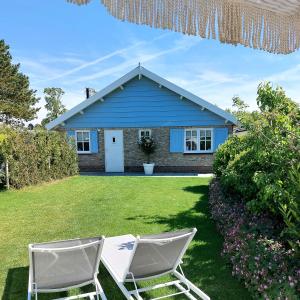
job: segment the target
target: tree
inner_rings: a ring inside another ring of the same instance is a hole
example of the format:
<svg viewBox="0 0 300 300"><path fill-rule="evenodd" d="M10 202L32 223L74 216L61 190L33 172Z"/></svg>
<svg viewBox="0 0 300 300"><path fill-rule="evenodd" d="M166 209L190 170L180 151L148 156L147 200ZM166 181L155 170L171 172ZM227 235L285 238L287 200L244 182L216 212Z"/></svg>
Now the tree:
<svg viewBox="0 0 300 300"><path fill-rule="evenodd" d="M296 244L300 237L300 200L299 196L300 168L300 108L298 104L287 97L283 89L279 87L274 87L268 82L259 85L257 93L257 105L259 110L244 114L240 120L242 124L248 131L247 135L241 137L233 136L217 150L214 166L214 170L220 178L225 191L232 197L246 201L250 211L256 214L269 213L284 229L280 234L300 253L300 244ZM285 226L281 225L284 220Z"/></svg>
<svg viewBox="0 0 300 300"><path fill-rule="evenodd" d="M67 111L65 107L62 103L61 99L65 92L60 88L51 87L49 88L45 88L44 91L46 104L45 107L46 108L48 112L45 119L42 120L42 125L44 126L45 125Z"/></svg>
<svg viewBox="0 0 300 300"><path fill-rule="evenodd" d="M36 91L29 88L29 78L19 71L20 64L12 64L12 57L9 51L9 46L5 44L4 40L0 40L0 121L9 124L19 124L25 121L29 121L35 118L39 108L35 107L39 100L36 96Z"/></svg>
<svg viewBox="0 0 300 300"><path fill-rule="evenodd" d="M226 111L227 111L234 115L238 121L239 127L241 127L245 129L247 129L247 125L252 122L252 113L246 110L249 108L249 105L244 102L239 96L234 96L232 99L233 104L232 105L233 109L226 109Z"/></svg>
<svg viewBox="0 0 300 300"><path fill-rule="evenodd" d="M244 101L238 96L234 96L232 99L233 103L233 107L236 107L238 111L245 111L248 107L249 109L249 105L244 102L246 101Z"/></svg>

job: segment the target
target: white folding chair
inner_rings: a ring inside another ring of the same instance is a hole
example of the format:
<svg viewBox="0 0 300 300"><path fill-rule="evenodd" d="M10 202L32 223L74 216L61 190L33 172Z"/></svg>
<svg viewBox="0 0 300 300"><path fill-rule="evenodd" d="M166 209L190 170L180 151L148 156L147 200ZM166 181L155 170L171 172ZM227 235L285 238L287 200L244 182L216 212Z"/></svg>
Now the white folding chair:
<svg viewBox="0 0 300 300"><path fill-rule="evenodd" d="M105 240L101 259L104 265L115 281L127 299L134 300L134 299L143 300L141 294L148 291L169 286L175 286L178 290L177 292L152 299L159 299L182 294L193 300L197 300L196 296L206 300L210 299L207 295L186 278L181 268L182 258L196 232L196 228L174 232L151 235L136 238L132 235L126 235L108 238ZM176 278L176 280L144 288L138 288L137 282L160 277L167 274L173 274ZM130 291L126 287L125 282L133 282L135 289Z"/></svg>
<svg viewBox="0 0 300 300"><path fill-rule="evenodd" d="M67 300L83 298L95 299L99 300L99 295L102 300L106 300L106 297L100 284L97 277L103 245L104 237L89 238L69 240L35 244L29 244L29 258L30 264L28 290L28 300L34 295L36 300L38 299L38 293L46 293L67 291L73 288L85 286L91 284L95 285L96 291L75 296L56 299L57 300Z"/></svg>

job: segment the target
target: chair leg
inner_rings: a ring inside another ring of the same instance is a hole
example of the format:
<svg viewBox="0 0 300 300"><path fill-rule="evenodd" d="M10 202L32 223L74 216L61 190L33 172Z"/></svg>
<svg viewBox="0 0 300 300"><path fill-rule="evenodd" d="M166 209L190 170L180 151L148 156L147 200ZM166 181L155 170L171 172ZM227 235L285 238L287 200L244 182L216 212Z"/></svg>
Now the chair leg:
<svg viewBox="0 0 300 300"><path fill-rule="evenodd" d="M117 284L120 289L126 298L128 300L135 300L135 299L129 292L123 283L117 282Z"/></svg>
<svg viewBox="0 0 300 300"><path fill-rule="evenodd" d="M185 284L197 295L202 299L205 300L210 300L210 297L207 295L201 290L197 287L185 277L177 271L175 271L174 274L179 280Z"/></svg>
<svg viewBox="0 0 300 300"><path fill-rule="evenodd" d="M137 288L137 284L134 277L133 273L129 272L128 274L130 274L132 278L134 285L135 289L135 293L134 294L136 298L136 299L141 300L142 300L144 299L140 296L138 286Z"/></svg>
<svg viewBox="0 0 300 300"><path fill-rule="evenodd" d="M96 293L97 291L96 296L97 294L97 300L99 300L99 294L102 300L107 300L106 296L97 277L95 277Z"/></svg>
<svg viewBox="0 0 300 300"><path fill-rule="evenodd" d="M28 284L28 293L27 300L31 300L31 294L32 290L31 292L32 288L31 282L31 278L29 275Z"/></svg>

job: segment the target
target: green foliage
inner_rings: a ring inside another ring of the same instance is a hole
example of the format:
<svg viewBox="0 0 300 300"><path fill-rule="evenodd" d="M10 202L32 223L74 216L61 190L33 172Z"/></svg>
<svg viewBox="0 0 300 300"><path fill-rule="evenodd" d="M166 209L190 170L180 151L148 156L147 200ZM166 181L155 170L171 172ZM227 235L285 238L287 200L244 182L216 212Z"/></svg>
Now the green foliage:
<svg viewBox="0 0 300 300"><path fill-rule="evenodd" d="M240 113L238 117L243 126L248 130L246 135L239 137L233 136L223 145L218 150L214 164L214 171L220 179L225 192L233 198L245 200L249 210L256 214L267 212L283 227L282 236L295 246L295 241L299 239L299 178L300 144L300 110L298 104L289 99L281 88L273 88L269 82L258 86L257 104L260 110L250 113Z"/></svg>
<svg viewBox="0 0 300 300"><path fill-rule="evenodd" d="M45 88L44 91L46 104L45 107L48 111L45 119L42 120L42 125L44 126L45 125L67 111L65 107L62 103L61 99L65 92L60 88L50 87L52 88Z"/></svg>
<svg viewBox="0 0 300 300"><path fill-rule="evenodd" d="M285 224L286 228L283 230L282 235L286 237L291 247L296 250L300 255L300 206L299 208L300 202L300 163L294 167L288 172L288 177L290 182L289 193L293 196L289 204L280 203L280 207L279 208Z"/></svg>
<svg viewBox="0 0 300 300"><path fill-rule="evenodd" d="M219 177L222 175L224 169L227 167L228 163L234 159L236 155L238 155L245 147L246 143L246 139L242 136L238 136L234 135L229 138L226 143L221 145L216 153L214 162L214 166L213 166L215 174Z"/></svg>
<svg viewBox="0 0 300 300"><path fill-rule="evenodd" d="M139 145L141 149L147 156L147 162L149 165L150 161L150 155L155 152L156 146L154 139L152 137L144 136L139 140Z"/></svg>
<svg viewBox="0 0 300 300"><path fill-rule="evenodd" d="M5 44L4 40L0 40L0 121L12 124L19 124L23 121L28 121L34 119L38 110L35 106L39 100L36 96L36 91L29 88L29 78L19 71L20 64L12 64L12 57L9 52L9 46Z"/></svg>
<svg viewBox="0 0 300 300"><path fill-rule="evenodd" d="M78 173L77 158L74 145L69 142L65 134L58 132L48 132L43 130L37 131L6 129L6 138L0 145L0 155L4 159L8 161L9 169L9 175L10 185L15 188L21 188L27 185L32 185L40 182L53 180L73 175Z"/></svg>
<svg viewBox="0 0 300 300"><path fill-rule="evenodd" d="M253 215L246 207L244 202L230 201L224 194L217 179L213 179L210 184L210 201L211 214L224 238L223 249L223 255L232 264L232 274L244 282L249 291L252 293L253 299L275 299L279 300L288 299L298 299L297 295L300 290L299 272L300 262L297 252L291 249L287 249L283 243L274 238L274 228L277 224L267 214Z"/></svg>

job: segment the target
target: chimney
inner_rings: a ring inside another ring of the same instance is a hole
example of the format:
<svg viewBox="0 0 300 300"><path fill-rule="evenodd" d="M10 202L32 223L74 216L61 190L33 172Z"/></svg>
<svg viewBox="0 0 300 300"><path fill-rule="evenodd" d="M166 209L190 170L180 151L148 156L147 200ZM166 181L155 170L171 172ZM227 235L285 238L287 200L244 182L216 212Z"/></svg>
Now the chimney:
<svg viewBox="0 0 300 300"><path fill-rule="evenodd" d="M86 88L86 97L87 99L96 94L96 93L95 89L91 88Z"/></svg>

